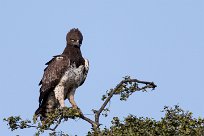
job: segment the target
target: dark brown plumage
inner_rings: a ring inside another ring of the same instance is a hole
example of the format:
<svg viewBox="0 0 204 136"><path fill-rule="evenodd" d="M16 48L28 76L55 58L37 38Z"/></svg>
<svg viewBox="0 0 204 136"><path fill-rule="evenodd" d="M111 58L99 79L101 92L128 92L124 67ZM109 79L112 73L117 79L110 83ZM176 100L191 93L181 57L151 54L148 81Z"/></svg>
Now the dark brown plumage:
<svg viewBox="0 0 204 136"><path fill-rule="evenodd" d="M66 47L61 55L54 56L50 61L45 64L49 66L47 66L44 71L43 77L39 84L40 85L41 85L40 89L39 106L35 113L37 115L41 115L41 119L46 118L46 114L51 112L56 108L63 107L64 105L64 99L68 98L73 107L76 108L77 106L74 100L74 96L75 90L78 86L82 85L86 78L88 70L88 60L84 59L81 54L80 47L82 43L83 37L81 33L78 29L71 29L69 33L67 34L66 39L67 43Z"/></svg>

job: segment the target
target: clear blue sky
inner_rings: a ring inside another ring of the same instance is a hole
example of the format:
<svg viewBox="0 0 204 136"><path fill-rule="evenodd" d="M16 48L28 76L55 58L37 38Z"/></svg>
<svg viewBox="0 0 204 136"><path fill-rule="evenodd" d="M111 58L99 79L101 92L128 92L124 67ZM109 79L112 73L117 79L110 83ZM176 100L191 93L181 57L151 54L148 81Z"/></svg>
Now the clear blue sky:
<svg viewBox="0 0 204 136"><path fill-rule="evenodd" d="M109 126L111 118L118 115L121 119L131 113L138 116L151 117L158 119L164 114L160 112L165 105L172 106L178 104L184 109L194 112L194 117L204 117L203 91L204 73L204 0L129 0L125 1L113 0L105 0L98 2L91 0L77 0L73 1L63 0L58 1L50 0L0 0L0 56L1 60L0 75L0 83L1 87L0 104L1 111L0 116L1 135L13 136L18 134L23 136L28 135L33 135L34 130L30 129L11 132L7 129L6 123L2 121L3 117L7 117L13 115L20 115L24 118L31 119L34 112L38 106L39 89L38 84L42 76L45 63L54 55L60 54L65 46L65 38L67 31L74 27L80 29L84 36L82 51L84 57L89 59L90 63L90 70L86 81L83 86L78 89L76 93L76 102L85 114L91 114L93 109L97 109L101 104L100 98L105 91L113 87L126 75L142 80L153 81L159 86L155 90L147 93L137 92L131 96L127 102L121 102L118 97L113 98L111 102L111 111L108 118L101 118L103 126ZM60 128L71 134L85 135L90 128L88 123L80 120L76 121L70 121L63 124Z"/></svg>

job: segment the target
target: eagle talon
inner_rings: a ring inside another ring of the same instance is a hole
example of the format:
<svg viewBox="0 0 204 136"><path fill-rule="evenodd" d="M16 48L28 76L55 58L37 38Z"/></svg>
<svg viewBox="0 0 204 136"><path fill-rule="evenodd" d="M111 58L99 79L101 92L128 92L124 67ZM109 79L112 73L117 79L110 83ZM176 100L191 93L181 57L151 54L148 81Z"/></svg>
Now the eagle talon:
<svg viewBox="0 0 204 136"><path fill-rule="evenodd" d="M76 106L72 106L73 109L79 109L78 106L74 105Z"/></svg>
<svg viewBox="0 0 204 136"><path fill-rule="evenodd" d="M62 110L66 108L67 107L61 107L60 105L59 109Z"/></svg>
<svg viewBox="0 0 204 136"><path fill-rule="evenodd" d="M72 109L76 111L79 115L83 115L82 111L81 110L78 106L73 106Z"/></svg>
<svg viewBox="0 0 204 136"><path fill-rule="evenodd" d="M72 109L78 111L80 111L80 108L77 106L73 106Z"/></svg>

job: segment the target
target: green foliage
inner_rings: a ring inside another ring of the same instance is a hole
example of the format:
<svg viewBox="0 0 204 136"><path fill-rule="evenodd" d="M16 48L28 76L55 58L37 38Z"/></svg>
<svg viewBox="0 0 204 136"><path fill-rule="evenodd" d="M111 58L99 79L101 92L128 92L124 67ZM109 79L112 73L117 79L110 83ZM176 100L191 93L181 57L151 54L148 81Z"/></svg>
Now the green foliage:
<svg viewBox="0 0 204 136"><path fill-rule="evenodd" d="M102 113L103 116L106 117L108 116L108 112L110 112L109 108L105 108Z"/></svg>
<svg viewBox="0 0 204 136"><path fill-rule="evenodd" d="M8 125L11 127L8 127L12 130L11 131L15 130L19 128L21 129L26 128L26 124L31 122L28 120L23 121L20 116L12 116L8 118L4 118L3 120L8 122L7 126Z"/></svg>
<svg viewBox="0 0 204 136"><path fill-rule="evenodd" d="M130 97L128 96L132 95L132 93L136 92L134 91L138 91L140 90L138 86L138 83L137 82L133 82L129 81L131 82L125 82L116 90L115 94L116 94L120 95L120 99L121 101L125 101ZM130 76L126 76L125 75L124 80L128 80L131 79Z"/></svg>
<svg viewBox="0 0 204 136"><path fill-rule="evenodd" d="M4 121L6 121L8 126L10 127L8 128L12 130L11 131L18 129L31 128L36 128L37 132L36 132L35 136L38 136L46 130L49 130L53 132L49 133L50 136L68 136L68 134L66 134L63 132L56 132L55 130L61 122L62 121L66 121L70 118L71 119L75 119L81 116L81 113L79 109L68 108L66 107L62 109L57 109L52 113L48 114L46 120L40 121L34 114L33 121L33 122L29 120L24 120L19 116L13 116L6 118L4 118ZM52 127L54 128L51 128Z"/></svg>
<svg viewBox="0 0 204 136"><path fill-rule="evenodd" d="M155 120L150 118L139 117L139 118L133 115L130 115L127 117L122 121L117 117L114 117L112 121L111 120L112 126L109 128L105 128L101 131L101 135L106 136L204 136L204 119L199 118L197 119L192 117L192 113L187 111L187 113L183 110L177 105L173 108L172 108L165 106L163 112L165 112L165 116L158 121ZM92 132L89 132L88 136L91 136Z"/></svg>
<svg viewBox="0 0 204 136"><path fill-rule="evenodd" d="M134 81L132 81L131 80L130 76L126 76L122 78L125 79L123 80L128 82L124 82L117 88L116 89L114 95L118 95L120 96L120 100L122 101L126 101L129 97L131 95L136 91L141 91L139 90L146 91L144 87L144 89L140 88L138 83ZM101 100L104 101L107 99L110 94L111 91L113 91L113 89L109 89L111 90L106 91L106 94L102 96ZM130 81L128 81L129 79Z"/></svg>
<svg viewBox="0 0 204 136"><path fill-rule="evenodd" d="M112 124L110 128L105 128L98 132L97 133L93 131L88 132L87 136L99 135L104 136L204 136L204 118L193 118L192 114L191 112L183 110L177 105L172 108L165 106L162 112L166 115L158 121L151 118L137 117L133 115L127 116L124 120L120 120L118 117L114 117L110 124ZM79 110L70 108L66 108L62 109L59 109L54 112L48 116L46 125L42 123L35 119L35 123L31 123L31 121L27 120L22 120L19 116L11 117L3 120L7 122L9 126L12 131L18 129L18 128L22 129L31 127L35 127L37 129L36 136L38 136L46 130L51 130L50 136L69 136L62 131L56 132L55 130L62 120L66 121L70 118L75 119L81 116L81 112ZM49 127L52 125L54 128ZM36 127L34 124L38 124Z"/></svg>
<svg viewBox="0 0 204 136"><path fill-rule="evenodd" d="M57 109L52 113L48 114L46 120L44 121L42 121L42 123L40 127L41 127L42 131L45 130L49 129L51 125L59 125L60 122L61 124L61 120L67 121L70 117L70 119L75 119L81 115L81 112L77 109L69 108L65 107L62 109Z"/></svg>

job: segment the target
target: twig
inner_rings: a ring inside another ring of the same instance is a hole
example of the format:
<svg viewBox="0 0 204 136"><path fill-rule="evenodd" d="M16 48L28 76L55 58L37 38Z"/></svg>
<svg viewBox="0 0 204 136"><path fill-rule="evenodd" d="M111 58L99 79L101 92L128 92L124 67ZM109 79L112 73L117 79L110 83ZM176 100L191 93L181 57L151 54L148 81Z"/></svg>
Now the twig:
<svg viewBox="0 0 204 136"><path fill-rule="evenodd" d="M30 128L33 127L37 128L37 126L31 125L26 124L26 127ZM22 128L22 126L17 124L15 125L18 126L20 128Z"/></svg>
<svg viewBox="0 0 204 136"><path fill-rule="evenodd" d="M91 124L94 131L96 132L99 125L100 124L96 124L98 123L90 119L82 114L81 114L80 118L86 121Z"/></svg>
<svg viewBox="0 0 204 136"><path fill-rule="evenodd" d="M58 119L57 123L54 128L51 128L48 130L55 131L57 127L58 127L61 122L62 118L63 120L62 115L59 120Z"/></svg>

